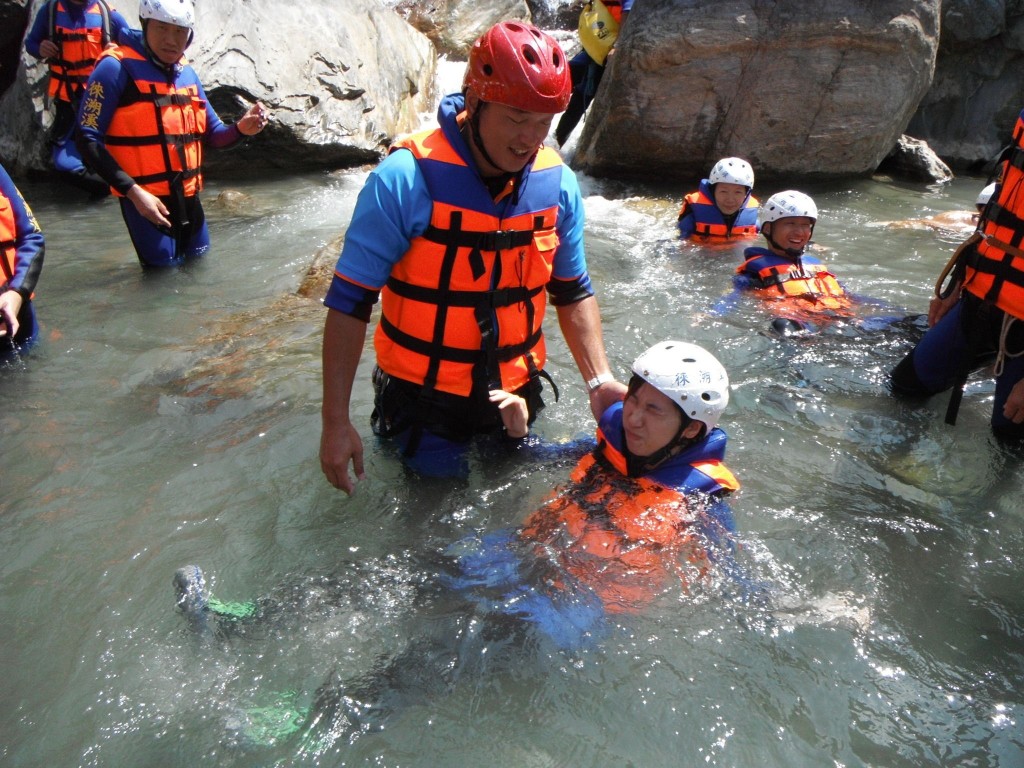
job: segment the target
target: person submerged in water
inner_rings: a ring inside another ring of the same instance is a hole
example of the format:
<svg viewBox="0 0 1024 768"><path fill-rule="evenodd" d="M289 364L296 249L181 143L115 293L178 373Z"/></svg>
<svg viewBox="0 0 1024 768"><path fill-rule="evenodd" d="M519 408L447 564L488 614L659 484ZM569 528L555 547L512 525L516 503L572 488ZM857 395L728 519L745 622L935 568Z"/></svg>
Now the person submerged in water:
<svg viewBox="0 0 1024 768"><path fill-rule="evenodd" d="M607 408L600 419L595 446L574 467L568 484L558 490L519 527L470 536L448 547L420 599L425 603L443 603L444 628L415 640L401 654L383 660L372 671L345 684L332 679L319 690L309 710L287 719L292 732L318 725L334 736L378 728L406 703L421 703L425 696L451 690L458 671L511 652L511 664L521 665L525 637L531 636L570 654L594 646L612 629L611 617L638 612L662 595L676 594L696 580L706 580L715 565L738 579L733 552L734 521L726 497L740 486L723 462L728 436L717 424L730 398L727 371L712 354L697 345L667 340L648 349L636 359L625 399ZM212 618L222 630L278 611L264 600L241 609L212 601L206 592L204 576L198 566L186 566L174 574L178 605L191 622L208 630ZM527 407L524 399L497 390L493 395L510 434L526 434Z"/></svg>
<svg viewBox="0 0 1024 768"><path fill-rule="evenodd" d="M893 229L906 229L929 230L956 235L968 235L976 229L983 214L996 189L996 182L992 182L984 187L976 197L974 212L963 210L944 211L924 218L876 222L868 226L883 227Z"/></svg>
<svg viewBox="0 0 1024 768"><path fill-rule="evenodd" d="M717 302L710 313L723 316L735 307L741 295L751 292L765 300L775 318L772 322L772 330L781 336L802 335L816 331L823 325L836 320L856 318L856 306L870 303L881 309L893 310L883 302L850 293L820 259L807 252L818 218L818 209L812 197L799 191L787 190L770 196L760 210L760 231L767 241L767 247L754 246L744 249L744 262L736 268L732 292ZM858 319L857 324L867 330L879 330L906 322L914 325L915 317L888 315Z"/></svg>
<svg viewBox="0 0 1024 768"><path fill-rule="evenodd" d="M745 160L735 157L728 157L720 160L714 165L707 178L702 180L697 190L685 196L677 220L680 237L699 243L720 243L755 238L758 232L757 222L759 201L752 194L754 183L754 172L752 166Z"/></svg>

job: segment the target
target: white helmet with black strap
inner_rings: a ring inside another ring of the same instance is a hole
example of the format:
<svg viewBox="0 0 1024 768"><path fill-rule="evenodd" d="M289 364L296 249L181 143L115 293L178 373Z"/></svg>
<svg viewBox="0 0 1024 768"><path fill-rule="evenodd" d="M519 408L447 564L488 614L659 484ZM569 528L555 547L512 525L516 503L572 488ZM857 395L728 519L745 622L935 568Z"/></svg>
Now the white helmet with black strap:
<svg viewBox="0 0 1024 768"><path fill-rule="evenodd" d="M721 363L710 352L695 344L670 340L654 345L639 356L632 365L632 372L672 400L688 418L704 423L708 432L718 425L721 416L729 401L729 382L727 373Z"/></svg>
<svg viewBox="0 0 1024 768"><path fill-rule="evenodd" d="M793 190L787 190L775 194L768 198L762 206L760 212L760 224L770 223L782 218L793 217L805 217L812 219L812 224L817 222L818 214L818 209L813 199L805 193Z"/></svg>

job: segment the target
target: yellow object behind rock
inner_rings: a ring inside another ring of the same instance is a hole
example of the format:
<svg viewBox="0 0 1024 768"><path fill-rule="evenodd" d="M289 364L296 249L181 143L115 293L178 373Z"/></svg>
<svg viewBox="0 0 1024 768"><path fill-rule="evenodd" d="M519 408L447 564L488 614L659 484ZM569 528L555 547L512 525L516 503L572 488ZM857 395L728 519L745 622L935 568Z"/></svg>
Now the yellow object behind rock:
<svg viewBox="0 0 1024 768"><path fill-rule="evenodd" d="M582 46L593 60L599 64L604 65L606 58L618 35L619 25L601 0L589 0L581 12L579 19L579 35Z"/></svg>

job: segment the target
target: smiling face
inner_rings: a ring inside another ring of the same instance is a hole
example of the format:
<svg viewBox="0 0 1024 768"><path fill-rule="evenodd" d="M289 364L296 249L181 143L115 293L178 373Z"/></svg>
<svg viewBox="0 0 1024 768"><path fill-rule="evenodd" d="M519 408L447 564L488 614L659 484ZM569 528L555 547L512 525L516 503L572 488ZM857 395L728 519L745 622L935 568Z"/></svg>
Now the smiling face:
<svg viewBox="0 0 1024 768"><path fill-rule="evenodd" d="M747 187L737 184L722 182L714 184L714 196L715 204L723 214L730 215L738 211L745 200L748 193Z"/></svg>
<svg viewBox="0 0 1024 768"><path fill-rule="evenodd" d="M812 234L814 221L808 217L785 217L763 225L769 228L765 234L770 237L769 242L775 247L789 251L801 252L809 242Z"/></svg>
<svg viewBox="0 0 1024 768"><path fill-rule="evenodd" d="M191 32L188 28L153 19L148 19L145 26L145 36L146 42L153 54L165 65L172 65L180 61L189 43Z"/></svg>
<svg viewBox="0 0 1024 768"><path fill-rule="evenodd" d="M494 102L481 102L470 90L466 98L467 111L471 115L478 115L478 121L470 120L471 130L478 130L487 156L480 152L474 142L469 143L478 166L485 176L495 176L505 173L517 173L525 167L543 143L549 132L554 115L547 113L527 112Z"/></svg>
<svg viewBox="0 0 1024 768"><path fill-rule="evenodd" d="M622 420L627 450L636 457L647 457L669 445L679 433L683 418L682 412L669 397L645 381L628 394L623 404L623 415ZM693 438L702 430L702 422L692 420L683 431L683 438Z"/></svg>

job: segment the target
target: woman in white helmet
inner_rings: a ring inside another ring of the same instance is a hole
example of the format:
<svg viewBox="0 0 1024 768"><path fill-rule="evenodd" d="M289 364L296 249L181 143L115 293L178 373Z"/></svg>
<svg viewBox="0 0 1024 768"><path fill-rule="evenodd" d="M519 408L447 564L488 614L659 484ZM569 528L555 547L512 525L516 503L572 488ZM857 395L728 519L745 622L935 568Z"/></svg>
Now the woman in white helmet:
<svg viewBox="0 0 1024 768"><path fill-rule="evenodd" d="M757 233L757 221L758 201L752 194L754 183L754 171L747 161L737 157L727 157L718 161L711 170L708 177L700 182L698 190L685 196L677 221L680 237L703 243L753 238Z"/></svg>
<svg viewBox="0 0 1024 768"><path fill-rule="evenodd" d="M195 21L193 0L141 0L139 8L142 31L131 30L121 35L121 45L102 53L88 82L78 117L78 145L84 159L110 186L117 198L140 262L147 266L168 266L205 253L211 242L198 192L202 189L202 163L205 147L225 148L260 132L268 122L263 107L257 102L233 125L224 124L209 103L198 76L183 56L192 39Z"/></svg>

